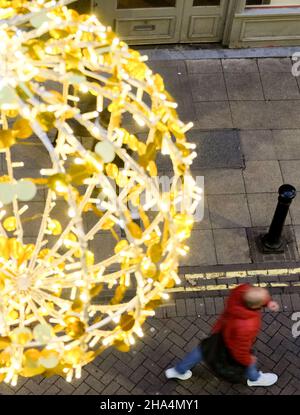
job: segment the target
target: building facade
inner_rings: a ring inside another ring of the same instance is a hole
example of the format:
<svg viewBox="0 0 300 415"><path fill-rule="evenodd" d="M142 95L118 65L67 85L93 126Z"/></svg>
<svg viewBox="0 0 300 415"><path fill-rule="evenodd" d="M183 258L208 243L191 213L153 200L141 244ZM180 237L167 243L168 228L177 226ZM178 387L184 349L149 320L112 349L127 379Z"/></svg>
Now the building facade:
<svg viewBox="0 0 300 415"><path fill-rule="evenodd" d="M88 8L105 23L110 26L126 41L130 44L140 45L145 44L200 43L217 42L232 48L268 46L295 46L300 45L300 0L90 0L79 0L77 7L82 11L87 11Z"/></svg>

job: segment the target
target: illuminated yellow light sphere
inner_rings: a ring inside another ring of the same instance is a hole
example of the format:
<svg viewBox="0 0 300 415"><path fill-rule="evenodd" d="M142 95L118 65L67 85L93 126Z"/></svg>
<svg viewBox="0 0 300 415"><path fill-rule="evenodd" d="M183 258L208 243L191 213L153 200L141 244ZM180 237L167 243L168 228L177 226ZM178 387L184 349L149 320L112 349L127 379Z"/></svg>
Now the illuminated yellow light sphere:
<svg viewBox="0 0 300 415"><path fill-rule="evenodd" d="M186 244L193 226L193 215L201 194L190 174L190 167L195 156L194 145L187 142L185 134L192 126L179 120L174 100L165 89L163 79L149 69L145 63L146 58L130 48L93 16L81 15L66 7L70 0L55 1L41 0L0 0L0 109L1 113L0 152L3 168L0 178L0 380L16 385L18 376L28 376L57 374L66 377L67 381L80 377L81 369L106 348L113 346L126 352L142 334L142 326L146 318L154 314L153 308L168 296L165 290L180 282L178 275L179 258L189 250ZM174 175L169 191L162 191L157 175L157 160L161 153L171 160ZM97 259L105 250L108 235L115 241L111 253L103 259Z"/></svg>

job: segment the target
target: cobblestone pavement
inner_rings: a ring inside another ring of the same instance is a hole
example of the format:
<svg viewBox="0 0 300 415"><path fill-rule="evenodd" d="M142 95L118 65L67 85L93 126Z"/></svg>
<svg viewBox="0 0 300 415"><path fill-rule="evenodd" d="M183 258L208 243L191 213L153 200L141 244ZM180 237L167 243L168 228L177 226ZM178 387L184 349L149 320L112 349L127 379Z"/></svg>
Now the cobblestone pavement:
<svg viewBox="0 0 300 415"><path fill-rule="evenodd" d="M273 371L279 375L279 380L277 384L269 388L252 388L242 385L232 385L218 379L203 365L197 366L194 370L194 376L186 382L166 381L163 371L190 350L209 333L212 325L223 308L224 298L218 297L210 297L190 299L179 299L172 305L158 311L158 317L148 321L145 326L145 337L128 353L122 353L115 350L108 350L85 368L81 379L69 384L62 378L54 377L46 379L41 377L30 379L22 379L15 388L2 384L0 388L0 394L68 395L72 394L81 395L87 394L102 395L140 395L149 394L158 395L162 394L175 395L210 395L237 394L296 395L300 394L300 336L295 339L292 335L292 326L295 322L291 318L294 312L300 311L300 294L293 294L275 295L285 311L274 314L269 312L264 313L262 330L256 343L255 348L260 368L265 371Z"/></svg>

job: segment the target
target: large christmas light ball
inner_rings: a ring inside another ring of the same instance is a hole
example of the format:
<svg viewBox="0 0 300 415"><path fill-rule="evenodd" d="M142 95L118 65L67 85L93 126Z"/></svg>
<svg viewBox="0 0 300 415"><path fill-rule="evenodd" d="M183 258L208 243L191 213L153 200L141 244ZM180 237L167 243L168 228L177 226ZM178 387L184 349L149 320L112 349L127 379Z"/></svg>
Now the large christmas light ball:
<svg viewBox="0 0 300 415"><path fill-rule="evenodd" d="M148 68L144 57L131 49L93 16L81 15L65 6L71 1L10 1L0 0L0 109L1 113L0 152L1 171L0 182L0 379L15 385L19 376L60 374L71 380L80 377L81 368L106 348L113 346L123 351L128 350L138 336L143 336L142 326L147 316L154 315L154 307L167 296L166 290L178 282L179 257L189 251L186 242L193 226L193 216L200 192L190 174L190 166L194 157L194 145L187 142L185 134L192 125L179 121L174 100L165 90L163 79ZM161 153L168 158L175 173L167 192L160 187L156 162ZM105 250L106 234L111 234L115 242L112 251L105 259L97 260L98 251ZM27 231L35 230L35 236Z"/></svg>

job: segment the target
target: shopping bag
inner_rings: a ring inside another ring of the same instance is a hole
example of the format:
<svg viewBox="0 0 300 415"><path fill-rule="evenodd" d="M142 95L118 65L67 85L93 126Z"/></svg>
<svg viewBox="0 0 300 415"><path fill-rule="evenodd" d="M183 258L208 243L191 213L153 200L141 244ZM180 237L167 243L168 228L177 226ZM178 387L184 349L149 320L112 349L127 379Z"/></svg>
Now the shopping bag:
<svg viewBox="0 0 300 415"><path fill-rule="evenodd" d="M216 376L224 379L232 383L246 383L246 366L242 365L236 361L231 355L224 342L223 337L221 332L215 333L210 336L202 341L201 345L204 361L210 369L214 372Z"/></svg>

